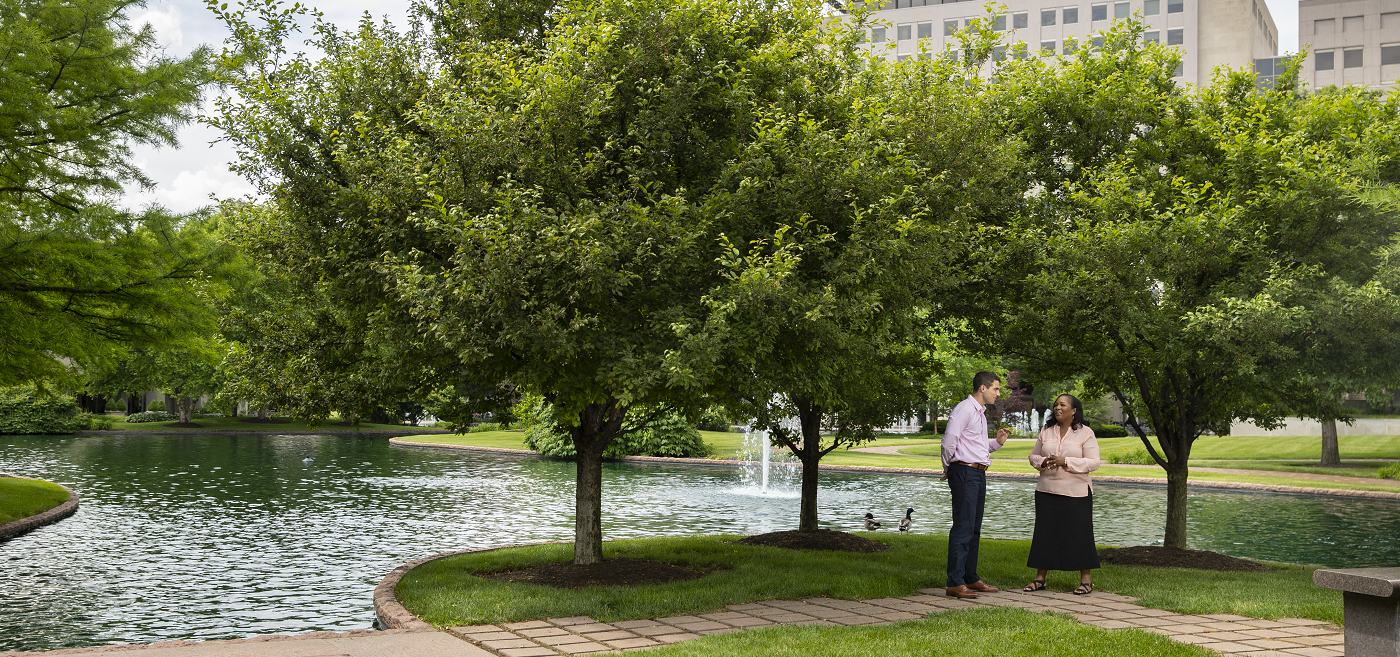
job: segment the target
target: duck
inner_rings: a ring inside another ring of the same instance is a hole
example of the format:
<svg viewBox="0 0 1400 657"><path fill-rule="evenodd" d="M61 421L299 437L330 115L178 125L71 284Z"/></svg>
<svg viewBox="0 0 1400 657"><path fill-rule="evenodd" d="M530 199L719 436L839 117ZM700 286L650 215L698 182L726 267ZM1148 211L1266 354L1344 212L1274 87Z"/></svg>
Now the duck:
<svg viewBox="0 0 1400 657"><path fill-rule="evenodd" d="M906 516L899 521L898 531L905 532L909 531L912 524L912 514L914 511L913 507L906 510Z"/></svg>
<svg viewBox="0 0 1400 657"><path fill-rule="evenodd" d="M878 530L882 524L879 521L875 520L873 514L868 512L865 516L865 526L866 530Z"/></svg>
<svg viewBox="0 0 1400 657"><path fill-rule="evenodd" d="M304 463L309 464L313 462L313 458L309 456L307 456L301 461Z"/></svg>

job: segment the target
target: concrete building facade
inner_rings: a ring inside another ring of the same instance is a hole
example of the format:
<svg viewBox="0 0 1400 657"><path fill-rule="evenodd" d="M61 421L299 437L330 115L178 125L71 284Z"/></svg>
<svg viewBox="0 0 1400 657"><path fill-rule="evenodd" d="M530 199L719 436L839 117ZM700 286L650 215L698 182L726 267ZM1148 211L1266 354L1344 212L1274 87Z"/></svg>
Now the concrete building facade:
<svg viewBox="0 0 1400 657"><path fill-rule="evenodd" d="M1304 62L1303 79L1311 88L1348 85L1362 86L1374 89L1395 89L1400 75L1400 0L1303 0L1299 6L1299 32L1300 46L1308 48L1309 52Z"/></svg>
<svg viewBox="0 0 1400 657"><path fill-rule="evenodd" d="M1079 48L1092 46L1095 34L1108 30L1113 21L1138 15L1148 25L1143 39L1183 48L1183 64L1177 80L1198 85L1209 83L1213 68L1223 65L1241 69L1257 60L1278 55L1278 32L1264 0L1091 0L1080 3L1069 0L1003 0L1008 12L994 20L992 28L1008 32L1007 41L1014 53L1016 44L1023 44L1027 52L1061 56ZM986 18L982 4L970 1L941 3L937 0L885 0L875 15L884 25L874 27L868 35L873 47L892 46L891 55L900 59L918 55L921 44L930 52L958 51L959 45L954 35L973 19Z"/></svg>

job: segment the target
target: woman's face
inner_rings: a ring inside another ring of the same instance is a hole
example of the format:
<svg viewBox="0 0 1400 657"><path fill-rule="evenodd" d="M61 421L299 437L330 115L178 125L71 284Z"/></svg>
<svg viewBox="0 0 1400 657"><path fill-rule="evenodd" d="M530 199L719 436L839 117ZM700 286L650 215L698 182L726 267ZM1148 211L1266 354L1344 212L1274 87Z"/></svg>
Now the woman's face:
<svg viewBox="0 0 1400 657"><path fill-rule="evenodd" d="M1070 421L1074 418L1075 410L1070 401L1067 397L1061 396L1056 400L1052 409L1056 420L1061 423Z"/></svg>

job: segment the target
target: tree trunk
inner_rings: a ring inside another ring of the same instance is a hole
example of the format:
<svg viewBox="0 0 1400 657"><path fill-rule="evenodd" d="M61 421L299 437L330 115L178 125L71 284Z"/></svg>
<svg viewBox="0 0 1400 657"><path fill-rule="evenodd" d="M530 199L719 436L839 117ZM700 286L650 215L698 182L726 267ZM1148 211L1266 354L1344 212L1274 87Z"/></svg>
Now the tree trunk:
<svg viewBox="0 0 1400 657"><path fill-rule="evenodd" d="M592 564L602 560L601 511L601 481L602 449L594 453L577 453L576 499L576 532L574 564Z"/></svg>
<svg viewBox="0 0 1400 657"><path fill-rule="evenodd" d="M1184 458L1172 458L1168 463L1167 509L1164 546L1186 549L1188 485L1188 461Z"/></svg>
<svg viewBox="0 0 1400 657"><path fill-rule="evenodd" d="M814 531L819 529L817 507L820 452L814 448L804 446L801 456L802 464L802 480L799 531Z"/></svg>
<svg viewBox="0 0 1400 657"><path fill-rule="evenodd" d="M190 423L192 419L192 411L194 399L189 397L178 397L177 402L180 423Z"/></svg>
<svg viewBox="0 0 1400 657"><path fill-rule="evenodd" d="M1321 427L1322 445L1320 466L1338 467L1342 465L1339 453L1339 445L1336 422L1330 419L1322 422Z"/></svg>

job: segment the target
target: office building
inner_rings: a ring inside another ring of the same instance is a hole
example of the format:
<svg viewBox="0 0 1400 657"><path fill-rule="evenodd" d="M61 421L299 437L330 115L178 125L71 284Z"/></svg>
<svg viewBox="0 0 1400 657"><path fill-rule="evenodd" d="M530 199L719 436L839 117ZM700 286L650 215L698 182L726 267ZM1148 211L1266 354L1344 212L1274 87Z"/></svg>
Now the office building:
<svg viewBox="0 0 1400 657"><path fill-rule="evenodd" d="M1005 0L1006 14L995 19L992 28L1008 31L1008 44L1023 44L1028 52L1062 55L1093 44L1094 34L1107 30L1113 21L1139 15L1147 26L1144 39L1183 48L1183 61L1178 80L1197 85L1208 83L1215 67L1225 65L1235 68L1250 66L1257 59L1274 58L1278 53L1278 33L1264 0L1137 0L1073 3L1069 0ZM887 25L874 27L868 35L873 46L894 45L891 56L905 58L918 54L921 42L933 53L959 47L953 35L973 19L986 17L982 3L968 1L941 3L936 0L887 0L874 16ZM1400 0L1373 0L1392 4Z"/></svg>
<svg viewBox="0 0 1400 657"><path fill-rule="evenodd" d="M1300 46L1308 48L1302 74L1304 83L1313 88L1348 84L1376 89L1394 89L1400 74L1400 0L1303 0L1299 6L1299 32Z"/></svg>

